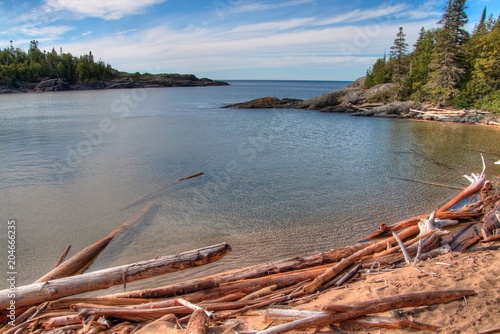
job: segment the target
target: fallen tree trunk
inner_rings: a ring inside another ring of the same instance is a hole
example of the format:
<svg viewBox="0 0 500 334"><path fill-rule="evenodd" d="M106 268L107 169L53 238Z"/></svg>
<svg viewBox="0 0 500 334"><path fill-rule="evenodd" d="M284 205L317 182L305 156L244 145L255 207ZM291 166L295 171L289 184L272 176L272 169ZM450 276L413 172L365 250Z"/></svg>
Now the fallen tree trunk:
<svg viewBox="0 0 500 334"><path fill-rule="evenodd" d="M482 173L478 175L473 173L469 176L464 175L471 183L467 188L462 191L448 202L437 210L437 212L443 212L447 211L468 197L480 191L481 190L486 179L486 164L483 156L481 156L483 164L483 168Z"/></svg>
<svg viewBox="0 0 500 334"><path fill-rule="evenodd" d="M331 324L336 324L368 314L379 313L401 308L423 306L446 303L464 298L475 294L474 290L446 290L438 291L426 292L402 295L378 299L365 302L357 303L353 305L327 305L325 308L326 312L274 327L260 332L260 334L276 334L294 330L302 330L312 327L322 327Z"/></svg>
<svg viewBox="0 0 500 334"><path fill-rule="evenodd" d="M230 246L226 243L220 244L161 258L117 267L41 283L37 283L16 288L16 307L34 305L39 303L85 292L98 290L125 283L178 271L193 267L199 266L219 260L231 251ZM2 290L0 293L0 308L4 309L8 307L10 302L8 296L9 290Z"/></svg>
<svg viewBox="0 0 500 334"><path fill-rule="evenodd" d="M347 257L368 246L367 244L357 244L357 245L333 249L325 252L303 257L296 257L284 260L252 266L223 273L192 280L177 284L170 285L153 289L148 289L122 293L114 294L114 297L136 298L167 297L200 291L213 288L225 283L235 282L242 280L268 276L275 274L319 266L325 264L337 262L343 258Z"/></svg>
<svg viewBox="0 0 500 334"><path fill-rule="evenodd" d="M383 250L387 247L387 244L393 244L396 242L394 237L388 238L390 239L380 241L364 248L348 257L343 259L339 262L309 283L304 286L303 291L308 294L310 294L316 291L324 284L334 278L350 265L360 260L364 257ZM413 226L397 234L402 239L406 239L418 233L419 231L419 226Z"/></svg>
<svg viewBox="0 0 500 334"><path fill-rule="evenodd" d="M142 210L129 220L123 223L107 235L93 244L87 247L74 255L69 259L57 266L34 283L38 283L74 275L83 272L107 246L115 236L127 227L137 222L149 212L155 204L151 202L142 209Z"/></svg>

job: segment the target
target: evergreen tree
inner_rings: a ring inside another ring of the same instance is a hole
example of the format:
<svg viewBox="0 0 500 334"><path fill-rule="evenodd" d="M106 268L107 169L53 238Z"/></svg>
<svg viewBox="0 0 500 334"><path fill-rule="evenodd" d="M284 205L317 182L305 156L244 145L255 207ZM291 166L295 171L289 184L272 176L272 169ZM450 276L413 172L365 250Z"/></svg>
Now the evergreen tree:
<svg viewBox="0 0 500 334"><path fill-rule="evenodd" d="M429 80L426 86L429 96L433 102L443 105L448 104L460 94L459 86L466 72L465 55L463 44L468 39L468 34L464 27L468 20L465 11L466 7L465 0L447 0L445 11L442 18L438 23L442 25L442 29L438 30L436 44L432 54L431 62L429 66L430 70L430 75Z"/></svg>
<svg viewBox="0 0 500 334"><path fill-rule="evenodd" d="M387 83L388 79L386 55L384 53L384 57L377 60L372 68L368 69L365 84L367 88L369 88L379 84Z"/></svg>
<svg viewBox="0 0 500 334"><path fill-rule="evenodd" d="M475 102L475 107L483 108L491 110L500 111L500 24L492 21L491 30L486 25L484 31L476 29L468 44L468 52L471 70L471 79L468 81L465 92L471 104Z"/></svg>
<svg viewBox="0 0 500 334"><path fill-rule="evenodd" d="M393 69L392 74L392 81L398 83L402 83L406 77L408 73L408 59L407 55L408 51L408 45L405 39L406 33L405 35L403 31L403 27L400 27L393 45L390 49L390 61Z"/></svg>
<svg viewBox="0 0 500 334"><path fill-rule="evenodd" d="M429 75L429 67L431 60L431 56L434 48L436 32L432 30L427 31L422 27L418 38L414 46L414 50L411 55L410 67L411 69L409 79L407 83L407 86L410 91L411 98L420 101L424 101L426 98L426 94L423 87L427 84Z"/></svg>

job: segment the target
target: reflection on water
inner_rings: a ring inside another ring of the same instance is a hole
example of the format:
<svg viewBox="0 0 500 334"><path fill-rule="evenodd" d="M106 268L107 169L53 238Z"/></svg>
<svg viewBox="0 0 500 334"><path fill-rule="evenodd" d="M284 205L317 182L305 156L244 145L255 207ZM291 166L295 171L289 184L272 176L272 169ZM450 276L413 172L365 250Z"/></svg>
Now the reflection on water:
<svg viewBox="0 0 500 334"><path fill-rule="evenodd" d="M480 153L485 153L492 172L498 173L500 167L492 164L500 158L500 137L496 128L372 118L361 118L299 110L241 110L219 109L222 105L266 95L308 98L334 88L335 83L273 83L238 82L228 87L149 89L143 99L131 106L126 115L116 108L132 93L128 90L34 94L0 96L0 154L3 160L0 166L0 206L3 218L18 221L18 267L20 284L32 282L51 268L65 247L71 243L74 251L82 249L137 213L146 203L127 205L144 195L160 190L152 196L157 202L155 209L140 222L121 233L91 267L95 270L175 253L227 241L234 251L221 261L199 270L198 274L212 272L290 256L301 255L349 244L370 231L382 221L392 223L402 218L430 211L455 194L456 190L403 181L394 177L406 178L455 185L464 184L460 175L481 170ZM175 180L199 171L204 171L204 176L179 182ZM78 163L68 165L68 151L80 154ZM172 277L155 278L158 283L167 283ZM187 271L176 278L194 275L193 271ZM141 282L129 287L148 284Z"/></svg>

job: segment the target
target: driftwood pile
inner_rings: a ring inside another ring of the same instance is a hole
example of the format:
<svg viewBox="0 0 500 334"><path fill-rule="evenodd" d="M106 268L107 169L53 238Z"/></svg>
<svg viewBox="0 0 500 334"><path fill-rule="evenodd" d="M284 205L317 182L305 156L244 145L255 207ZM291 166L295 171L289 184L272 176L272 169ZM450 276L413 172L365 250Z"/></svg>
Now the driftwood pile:
<svg viewBox="0 0 500 334"><path fill-rule="evenodd" d="M416 113L421 115L425 119L429 119L442 120L446 121L452 118L458 118L460 119L468 117L474 119L475 116L489 116L493 114L487 111L479 110L456 109L442 108L438 108L432 105L426 105L421 110L417 109L410 108L410 112ZM496 122L492 120L490 120L485 123L489 125L500 126L500 123Z"/></svg>
<svg viewBox="0 0 500 334"><path fill-rule="evenodd" d="M444 303L475 295L473 290L428 291L360 302L349 305L329 304L320 312L285 309L313 300L322 292L340 287L357 276L395 268L454 250L465 250L482 241L490 248L499 249L492 243L500 240L500 196L486 179L484 167L482 174L467 176L472 183L447 203L432 213L413 217L390 226L382 224L378 230L357 244L304 257L298 257L231 271L161 287L97 297L76 296L84 292L98 290L114 285L124 285L131 281L184 269L218 260L230 252L230 246L224 243L180 254L90 273L81 273L116 234L145 215L154 204L149 204L134 217L104 238L64 262L33 284L16 288L16 315L13 323L7 311L0 314L1 333L157 333L177 331L181 333L230 333L257 332L250 329L238 329L239 324L236 317L249 311L266 309L266 319L279 319L282 324L264 329L261 333L276 333L328 326L406 328L434 331L438 330L439 326L402 319L382 317L375 314L396 309ZM9 302L7 289L0 292L0 310L6 310ZM482 225L481 233L464 239L465 232L478 223ZM454 236L450 237L449 227L454 226Z"/></svg>

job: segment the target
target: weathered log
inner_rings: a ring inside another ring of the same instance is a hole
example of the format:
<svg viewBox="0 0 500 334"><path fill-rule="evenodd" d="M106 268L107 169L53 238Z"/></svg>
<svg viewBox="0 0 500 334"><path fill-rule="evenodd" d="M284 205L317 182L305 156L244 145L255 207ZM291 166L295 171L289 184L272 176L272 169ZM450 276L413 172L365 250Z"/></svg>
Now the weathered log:
<svg viewBox="0 0 500 334"><path fill-rule="evenodd" d="M481 243L487 243L500 241L500 235L494 235L490 236L482 240L481 239Z"/></svg>
<svg viewBox="0 0 500 334"><path fill-rule="evenodd" d="M327 305L325 308L326 312L274 327L260 332L262 334L276 334L294 330L301 330L312 327L322 327L331 324L335 324L369 314L385 312L390 310L408 307L425 306L446 303L464 298L475 294L474 290L446 290L442 291L436 291L408 294L384 298L358 303L351 305Z"/></svg>
<svg viewBox="0 0 500 334"><path fill-rule="evenodd" d="M188 301L181 298L179 298L175 300L178 304L186 307L196 312L197 311L203 311L206 315L208 317L212 317L213 315L212 313L203 308Z"/></svg>
<svg viewBox="0 0 500 334"><path fill-rule="evenodd" d="M429 217L429 214L424 214L406 219L394 224L389 226L382 224L377 231L360 239L360 241L364 241L372 239L378 237L386 235L390 235L391 232L399 231L406 228L417 225L420 220ZM480 217L481 214L478 212L454 212L446 211L444 212L436 212L436 218L443 219L453 219L455 220L472 219Z"/></svg>
<svg viewBox="0 0 500 334"><path fill-rule="evenodd" d="M186 333L187 334L206 334L208 330L208 317L204 310L200 309L196 310L195 310L191 316L187 326Z"/></svg>
<svg viewBox="0 0 500 334"><path fill-rule="evenodd" d="M355 330L371 328L401 329L415 329L429 331L436 331L440 328L437 326L431 325L417 322L406 319L396 319L388 317L372 316L365 316L352 320L345 321L340 323L340 328L350 330Z"/></svg>
<svg viewBox="0 0 500 334"><path fill-rule="evenodd" d="M176 324L177 318L172 314L168 314L150 323L136 331L133 333L140 334L163 333L168 333L172 332L173 333L177 325ZM126 333L121 331L115 331L112 333Z"/></svg>
<svg viewBox="0 0 500 334"><path fill-rule="evenodd" d="M133 321L143 321L156 319L167 314L184 315L194 313L191 308L184 306L174 306L170 307L149 309L141 308L133 309L125 307L118 308L98 307L93 307L85 305L73 305L72 309L77 312L83 317L92 316L108 316ZM233 310L242 308L255 303L251 301L245 302L240 302L235 302L212 303L208 302L199 304L200 307L213 311Z"/></svg>
<svg viewBox="0 0 500 334"><path fill-rule="evenodd" d="M340 286L342 285L351 279L362 267L362 265L360 264L358 264L342 277L335 283L336 286Z"/></svg>
<svg viewBox="0 0 500 334"><path fill-rule="evenodd" d="M49 319L42 324L43 328L46 329L52 329L64 326L82 323L82 319L76 314L72 314L74 315L69 315L54 317Z"/></svg>
<svg viewBox="0 0 500 334"><path fill-rule="evenodd" d="M355 262L358 261L364 257L383 250L387 247L387 244L394 244L395 242L394 236L388 239L380 241L364 248L346 258L343 259L332 267L328 269L322 274L309 283L305 285L303 289L305 293L310 294L316 291L325 283L333 279L346 268ZM402 239L406 239L420 232L418 226L413 226L399 233L398 236Z"/></svg>
<svg viewBox="0 0 500 334"><path fill-rule="evenodd" d="M247 295L243 298L240 300L243 301L250 300L259 298L270 294L276 290L278 286L274 284L256 291L252 293Z"/></svg>
<svg viewBox="0 0 500 334"><path fill-rule="evenodd" d="M59 265L39 279L35 283L45 282L47 281L70 276L83 272L107 246L115 236L127 227L137 222L149 212L153 207L155 203L151 202L144 207L141 211L129 220L123 223L106 236L72 256L71 258Z"/></svg>
<svg viewBox="0 0 500 334"><path fill-rule="evenodd" d="M464 251L470 248L478 243L482 240L481 236L477 235L475 236L470 238L466 241L461 249L461 251Z"/></svg>
<svg viewBox="0 0 500 334"><path fill-rule="evenodd" d="M192 267L199 266L219 260L231 251L230 246L226 243L220 244L183 253L177 255L161 257L162 258L117 267L60 279L42 283L37 283L16 288L16 306L20 307L35 304L85 292L103 289L111 286L125 283L186 269ZM7 297L9 290L2 290L0 293L0 308L6 308L9 304L9 300Z"/></svg>
<svg viewBox="0 0 500 334"><path fill-rule="evenodd" d="M304 257L296 257L230 271L184 282L170 285L153 289L140 290L115 294L113 296L117 297L136 298L150 298L167 297L211 289L225 283L234 282L249 279L268 276L279 273L281 273L319 266L330 263L334 263L364 248L370 244L357 244L353 246L338 248Z"/></svg>
<svg viewBox="0 0 500 334"><path fill-rule="evenodd" d="M469 176L464 175L471 183L467 188L462 191L449 201L438 209L437 212L443 212L447 211L465 199L481 190L486 179L486 164L483 156L481 155L482 160L483 164L483 168L482 173L478 175L473 173Z"/></svg>

